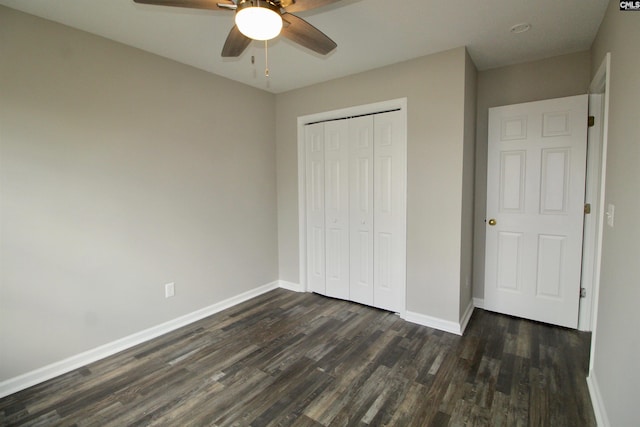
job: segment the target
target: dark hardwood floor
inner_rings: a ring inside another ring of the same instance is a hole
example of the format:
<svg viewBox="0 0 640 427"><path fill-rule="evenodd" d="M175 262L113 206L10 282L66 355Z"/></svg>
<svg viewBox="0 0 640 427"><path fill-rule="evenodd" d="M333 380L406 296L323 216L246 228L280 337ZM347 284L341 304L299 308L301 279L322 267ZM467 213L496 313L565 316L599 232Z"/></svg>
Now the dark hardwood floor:
<svg viewBox="0 0 640 427"><path fill-rule="evenodd" d="M596 426L585 379L588 370L589 334L476 310L463 338L406 322L392 313L316 295L276 290L141 345L0 400L0 425L123 426L127 425L198 426L362 426Z"/></svg>

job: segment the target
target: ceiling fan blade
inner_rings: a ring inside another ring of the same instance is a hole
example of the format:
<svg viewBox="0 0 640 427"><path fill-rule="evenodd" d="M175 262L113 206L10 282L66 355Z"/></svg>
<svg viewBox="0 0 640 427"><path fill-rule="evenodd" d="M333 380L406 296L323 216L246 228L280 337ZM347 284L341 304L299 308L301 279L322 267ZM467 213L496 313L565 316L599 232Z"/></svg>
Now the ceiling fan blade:
<svg viewBox="0 0 640 427"><path fill-rule="evenodd" d="M231 10L235 10L237 9L237 5L229 1L230 2L218 2L217 4L218 8L223 9Z"/></svg>
<svg viewBox="0 0 640 427"><path fill-rule="evenodd" d="M303 19L289 13L285 13L281 16L289 25L284 25L282 29L281 35L303 46L320 54L325 55L333 50L338 46L335 42L319 30Z"/></svg>
<svg viewBox="0 0 640 427"><path fill-rule="evenodd" d="M245 50L250 43L251 39L243 35L238 29L236 25L234 25L229 34L226 40L221 53L222 57L237 57L241 55Z"/></svg>
<svg viewBox="0 0 640 427"><path fill-rule="evenodd" d="M299 12L313 9L322 7L336 2L340 0L281 0L280 4L286 11L290 13L295 12Z"/></svg>
<svg viewBox="0 0 640 427"><path fill-rule="evenodd" d="M134 0L135 3L155 5L166 6L182 7L186 8L207 9L215 10L219 9L217 0ZM228 3L233 4L233 2L224 1L220 3Z"/></svg>

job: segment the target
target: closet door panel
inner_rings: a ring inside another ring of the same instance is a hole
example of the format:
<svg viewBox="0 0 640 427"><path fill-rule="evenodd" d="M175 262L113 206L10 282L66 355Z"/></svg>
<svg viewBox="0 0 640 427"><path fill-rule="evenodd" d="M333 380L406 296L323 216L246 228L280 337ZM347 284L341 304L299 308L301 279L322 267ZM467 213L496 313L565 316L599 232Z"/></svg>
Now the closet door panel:
<svg viewBox="0 0 640 427"><path fill-rule="evenodd" d="M324 144L324 126L319 124L305 126L306 178L306 205L307 227L306 239L307 243L307 283L309 291L326 294L325 277L325 183Z"/></svg>
<svg viewBox="0 0 640 427"><path fill-rule="evenodd" d="M399 110L375 115L374 120L374 283L374 306L392 311L400 312L404 307L406 272L406 143L404 116Z"/></svg>
<svg viewBox="0 0 640 427"><path fill-rule="evenodd" d="M349 135L347 119L324 123L325 167L325 237L326 247L325 257L326 263L326 295L337 298L349 299L349 272L350 268L349 255Z"/></svg>
<svg viewBox="0 0 640 427"><path fill-rule="evenodd" d="M368 305L374 305L373 278L373 258L374 254L373 219L373 116L364 116L349 120L349 140L350 146L349 165L350 177L349 181L350 217L350 296L352 301Z"/></svg>

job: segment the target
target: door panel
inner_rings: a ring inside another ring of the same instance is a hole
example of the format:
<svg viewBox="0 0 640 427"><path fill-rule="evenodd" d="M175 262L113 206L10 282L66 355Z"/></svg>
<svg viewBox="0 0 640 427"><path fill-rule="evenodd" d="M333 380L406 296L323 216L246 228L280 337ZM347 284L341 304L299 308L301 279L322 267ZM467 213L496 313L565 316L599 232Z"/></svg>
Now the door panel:
<svg viewBox="0 0 640 427"><path fill-rule="evenodd" d="M307 246L307 283L310 291L324 294L326 290L325 281L325 209L324 144L324 128L322 124L313 124L305 127L306 170L307 170L306 181Z"/></svg>
<svg viewBox="0 0 640 427"><path fill-rule="evenodd" d="M521 270L522 247L523 237L522 233L506 232L500 232L498 236L498 253L497 266L498 274L497 287L501 290L507 290L513 292L521 292L520 280Z"/></svg>
<svg viewBox="0 0 640 427"><path fill-rule="evenodd" d="M566 236L540 235L538 241L538 255L537 278L536 295L540 297L562 298L562 282L563 260L565 256Z"/></svg>
<svg viewBox="0 0 640 427"><path fill-rule="evenodd" d="M485 305L487 309L517 316L573 328L577 327L580 281L586 152L587 95L493 108L489 109L489 149L487 183L487 217L495 220L495 225L487 224L485 295Z"/></svg>
<svg viewBox="0 0 640 427"><path fill-rule="evenodd" d="M567 213L568 201L569 169L569 164L570 150L566 148L561 149L543 149L542 154L541 183L541 202L540 213L554 215Z"/></svg>
<svg viewBox="0 0 640 427"><path fill-rule="evenodd" d="M517 150L519 151L505 151L501 153L500 195L500 212L506 212L519 213L523 212L524 207L525 189L524 185L525 179L526 151Z"/></svg>
<svg viewBox="0 0 640 427"><path fill-rule="evenodd" d="M349 136L347 119L324 123L325 153L325 227L327 235L326 246L326 295L338 298L349 299L349 199L348 176L349 156Z"/></svg>
<svg viewBox="0 0 640 427"><path fill-rule="evenodd" d="M350 275L350 300L367 305L374 305L373 276L374 266L373 210L373 116L364 116L349 120L350 148L350 232L351 236L350 243L351 268Z"/></svg>
<svg viewBox="0 0 640 427"><path fill-rule="evenodd" d="M404 308L406 272L406 169L405 124L401 110L374 115L374 278L374 299L376 307L398 312Z"/></svg>

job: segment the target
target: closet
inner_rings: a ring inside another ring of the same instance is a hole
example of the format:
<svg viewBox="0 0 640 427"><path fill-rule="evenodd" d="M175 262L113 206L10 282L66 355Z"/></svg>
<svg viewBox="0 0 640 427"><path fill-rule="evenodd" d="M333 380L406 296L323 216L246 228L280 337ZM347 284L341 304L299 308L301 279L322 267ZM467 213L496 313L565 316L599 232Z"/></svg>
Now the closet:
<svg viewBox="0 0 640 427"><path fill-rule="evenodd" d="M308 290L324 295L356 302L401 313L405 309L406 265L406 119L403 109L308 124L304 125L306 241L306 277Z"/></svg>

